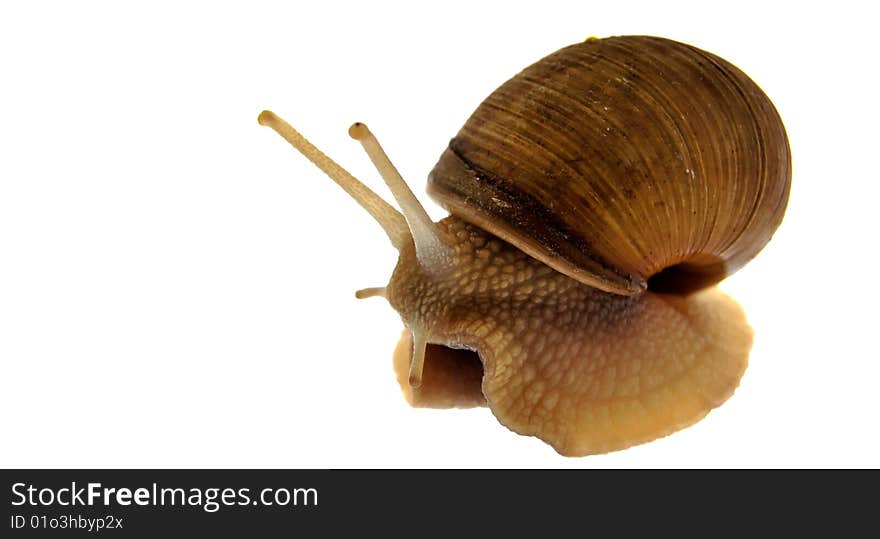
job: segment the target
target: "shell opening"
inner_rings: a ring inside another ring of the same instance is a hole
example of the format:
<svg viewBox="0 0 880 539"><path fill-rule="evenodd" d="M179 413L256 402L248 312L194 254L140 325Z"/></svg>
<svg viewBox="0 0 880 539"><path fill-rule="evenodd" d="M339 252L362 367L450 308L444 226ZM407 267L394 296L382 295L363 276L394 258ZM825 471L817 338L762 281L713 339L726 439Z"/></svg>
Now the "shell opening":
<svg viewBox="0 0 880 539"><path fill-rule="evenodd" d="M719 257L703 254L667 267L652 275L647 282L647 289L653 293L687 295L712 285L723 279L728 273L723 260Z"/></svg>

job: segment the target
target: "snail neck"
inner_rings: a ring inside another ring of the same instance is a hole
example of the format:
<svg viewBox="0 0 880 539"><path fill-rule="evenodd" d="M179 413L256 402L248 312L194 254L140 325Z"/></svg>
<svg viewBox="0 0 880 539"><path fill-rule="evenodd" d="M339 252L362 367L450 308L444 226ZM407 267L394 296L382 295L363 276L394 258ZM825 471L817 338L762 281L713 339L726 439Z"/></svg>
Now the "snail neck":
<svg viewBox="0 0 880 539"><path fill-rule="evenodd" d="M398 262L383 295L400 316L412 335L413 346L409 377L410 387L417 387L421 380L425 348L428 344L441 345L449 348L479 350L480 344L497 330L523 320L520 314L530 312L536 327L555 324L577 314L598 319L605 319L609 310L619 312L638 302L640 298L607 293L581 283L557 271L490 233L455 216L450 216L435 224L445 247L443 264L439 266L425 266L411 243L401 249Z"/></svg>

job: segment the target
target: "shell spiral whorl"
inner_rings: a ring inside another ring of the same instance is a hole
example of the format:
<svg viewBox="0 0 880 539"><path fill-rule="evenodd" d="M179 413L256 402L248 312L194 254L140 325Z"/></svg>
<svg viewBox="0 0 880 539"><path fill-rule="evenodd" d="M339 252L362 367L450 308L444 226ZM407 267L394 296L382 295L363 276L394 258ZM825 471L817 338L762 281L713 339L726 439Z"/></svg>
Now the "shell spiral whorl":
<svg viewBox="0 0 880 539"><path fill-rule="evenodd" d="M627 36L592 40L566 47L523 70L492 93L453 138L429 177L428 192L450 212L476 224L574 279L609 292L636 295L647 287L688 292L715 283L740 268L767 243L782 219L788 198L791 172L789 143L777 111L762 90L736 67L716 56L686 44L655 37Z"/></svg>

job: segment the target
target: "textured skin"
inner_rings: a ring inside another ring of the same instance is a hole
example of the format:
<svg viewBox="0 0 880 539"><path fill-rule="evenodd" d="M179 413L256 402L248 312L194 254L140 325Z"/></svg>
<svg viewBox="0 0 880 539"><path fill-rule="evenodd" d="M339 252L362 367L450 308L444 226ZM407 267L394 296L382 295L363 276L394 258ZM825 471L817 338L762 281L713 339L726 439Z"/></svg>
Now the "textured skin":
<svg viewBox="0 0 880 539"><path fill-rule="evenodd" d="M537 436L567 456L613 451L660 437L692 424L731 395L745 370L753 335L738 305L714 288L687 296L647 293L635 297L610 294L588 286L559 273L488 233L451 216L437 224L451 251L447 268L420 268L411 245L403 248L385 295L409 327L427 328L429 343L475 350L483 364L482 394L499 421L517 433ZM480 403L473 383L456 381L463 363L445 361L442 349L428 350L422 387L414 390L406 386L407 350L399 347L396 357L397 372L410 402L418 406L472 406ZM474 368L465 368L466 376L473 380Z"/></svg>
<svg viewBox="0 0 880 539"><path fill-rule="evenodd" d="M609 292L636 295L643 291L650 276L675 265L664 279L671 289L692 290L713 284L745 264L765 245L781 221L789 197L791 161L786 131L771 101L751 79L729 62L695 47L658 37L620 36L569 45L523 70L487 97L452 140L428 178L428 193L453 214L481 227L572 278Z"/></svg>

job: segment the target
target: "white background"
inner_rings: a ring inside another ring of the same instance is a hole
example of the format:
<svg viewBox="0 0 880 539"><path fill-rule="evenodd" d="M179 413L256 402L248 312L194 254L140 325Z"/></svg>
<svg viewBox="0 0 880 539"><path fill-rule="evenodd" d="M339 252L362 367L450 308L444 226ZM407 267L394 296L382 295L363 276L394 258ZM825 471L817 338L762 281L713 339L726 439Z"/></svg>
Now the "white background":
<svg viewBox="0 0 880 539"><path fill-rule="evenodd" d="M878 136L875 21L859 3L834 2L831 9L808 4L630 2L380 3L373 1L347 5L279 3L144 3L138 8L112 3L3 3L0 18L0 467L671 467L880 466L877 325ZM354 289L385 284L396 254L379 227L323 175L255 119L262 108L272 108L385 197L391 198L346 128L356 119L368 123L422 200L426 176L447 143L485 95L520 69L558 48L591 36L650 33L684 41L721 55L746 71L772 97L789 131L795 176L786 220L766 250L722 287L742 303L757 334L749 368L735 397L695 426L659 441L610 455L565 459L537 439L518 436L498 424L488 410L438 411L411 409L401 398L389 359L402 325L382 299L355 301Z"/></svg>

